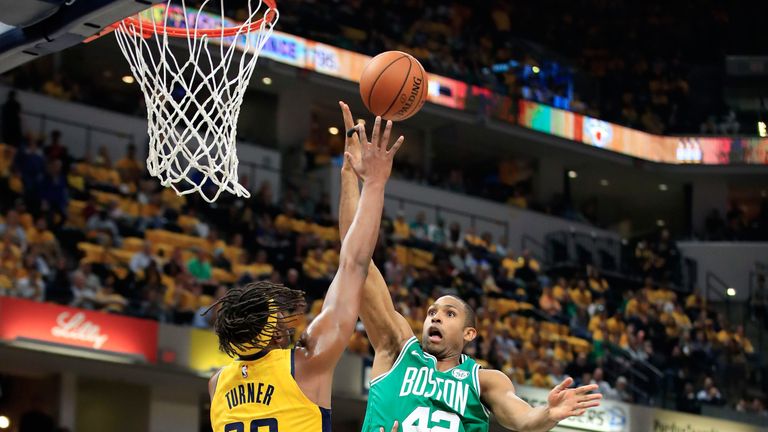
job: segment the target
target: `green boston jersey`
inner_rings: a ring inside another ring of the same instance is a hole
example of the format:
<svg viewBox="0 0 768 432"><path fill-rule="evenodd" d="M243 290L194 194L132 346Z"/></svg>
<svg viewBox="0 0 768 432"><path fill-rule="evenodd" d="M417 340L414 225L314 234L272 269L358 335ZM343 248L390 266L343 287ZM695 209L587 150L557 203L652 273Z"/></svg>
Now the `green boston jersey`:
<svg viewBox="0 0 768 432"><path fill-rule="evenodd" d="M435 357L423 351L415 336L407 341L390 370L386 373L371 380L363 432L380 432L381 427L388 432L396 419L400 425L398 432L487 432L489 427L489 413L481 402L478 375L480 367L474 360L465 355L461 355L461 364L447 371L438 371Z"/></svg>

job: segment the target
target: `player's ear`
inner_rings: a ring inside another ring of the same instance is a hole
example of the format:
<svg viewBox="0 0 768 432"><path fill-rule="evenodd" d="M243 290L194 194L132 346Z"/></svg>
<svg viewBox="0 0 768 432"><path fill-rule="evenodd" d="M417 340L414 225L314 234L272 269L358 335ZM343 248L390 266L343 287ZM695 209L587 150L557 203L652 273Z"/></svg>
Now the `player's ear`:
<svg viewBox="0 0 768 432"><path fill-rule="evenodd" d="M474 340L477 336L477 330L473 327L465 327L464 330L464 343L468 343Z"/></svg>

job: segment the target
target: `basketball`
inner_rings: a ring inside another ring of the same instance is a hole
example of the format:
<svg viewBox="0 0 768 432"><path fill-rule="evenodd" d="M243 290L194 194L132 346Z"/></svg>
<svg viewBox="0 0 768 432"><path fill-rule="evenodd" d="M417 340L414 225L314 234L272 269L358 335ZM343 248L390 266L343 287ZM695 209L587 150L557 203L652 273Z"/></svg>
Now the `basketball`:
<svg viewBox="0 0 768 432"><path fill-rule="evenodd" d="M419 61L409 54L398 51L387 51L376 56L369 61L363 70L360 80L360 93L364 104L370 112L387 120L399 121L409 118L418 112L422 107L427 98L428 80L427 74Z"/></svg>

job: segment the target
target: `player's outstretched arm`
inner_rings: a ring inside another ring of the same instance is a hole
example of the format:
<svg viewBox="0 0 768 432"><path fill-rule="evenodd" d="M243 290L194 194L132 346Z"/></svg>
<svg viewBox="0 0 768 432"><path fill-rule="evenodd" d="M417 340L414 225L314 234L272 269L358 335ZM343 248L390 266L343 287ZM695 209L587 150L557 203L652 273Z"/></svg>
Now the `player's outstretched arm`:
<svg viewBox="0 0 768 432"><path fill-rule="evenodd" d="M598 385L588 385L573 389L568 389L573 383L573 378L568 378L554 388L549 394L547 406L533 408L515 394L514 386L509 378L503 373L497 370L481 370L479 378L483 402L489 407L500 424L507 429L532 432L547 431L556 426L558 422L573 416L580 416L590 408L599 406L602 394L589 394L597 389Z"/></svg>
<svg viewBox="0 0 768 432"><path fill-rule="evenodd" d="M317 390L316 394L308 396L322 406L328 406L330 401L330 384L334 367L346 347L353 332L358 317L364 283L378 235L383 206L385 185L390 175L393 159L404 139L400 137L389 150L388 141L379 139L378 121L370 142L365 140L358 154L344 153L353 169L364 181L359 207L341 249L338 270L327 292L321 312L309 326L300 340L301 348L296 351L297 375L305 385L304 389ZM365 129L361 126L357 129L360 136L365 137Z"/></svg>
<svg viewBox="0 0 768 432"><path fill-rule="evenodd" d="M408 323L396 310L392 302L386 282L378 268L371 262L368 275L365 282L363 298L360 311L360 317L363 322L369 339L379 358L388 354L392 361L396 358L403 343L414 334ZM341 186L339 208L339 229L342 242L343 242L357 210L360 195L359 186L359 180L350 163L345 159L341 169ZM355 155L360 152L361 144L357 133L350 136L346 136L345 151ZM344 123L344 130L351 131L355 126L350 109L344 102L340 102ZM389 140L392 122L388 120L382 138L385 142ZM381 365L384 370L388 370L390 365ZM374 377L378 372L373 370Z"/></svg>

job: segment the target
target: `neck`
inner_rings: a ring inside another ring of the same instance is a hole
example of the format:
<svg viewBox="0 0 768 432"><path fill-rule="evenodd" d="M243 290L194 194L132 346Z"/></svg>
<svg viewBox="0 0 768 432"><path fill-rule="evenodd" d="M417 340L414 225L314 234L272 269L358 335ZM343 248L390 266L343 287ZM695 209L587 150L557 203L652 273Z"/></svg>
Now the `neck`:
<svg viewBox="0 0 768 432"><path fill-rule="evenodd" d="M276 347L269 345L260 351L254 354L248 355L242 355L238 357L238 360L243 361L250 361L257 360L265 356L272 350Z"/></svg>
<svg viewBox="0 0 768 432"><path fill-rule="evenodd" d="M460 364L461 353L456 354L451 354L445 357L437 359L437 369L442 372L448 370L457 366Z"/></svg>

